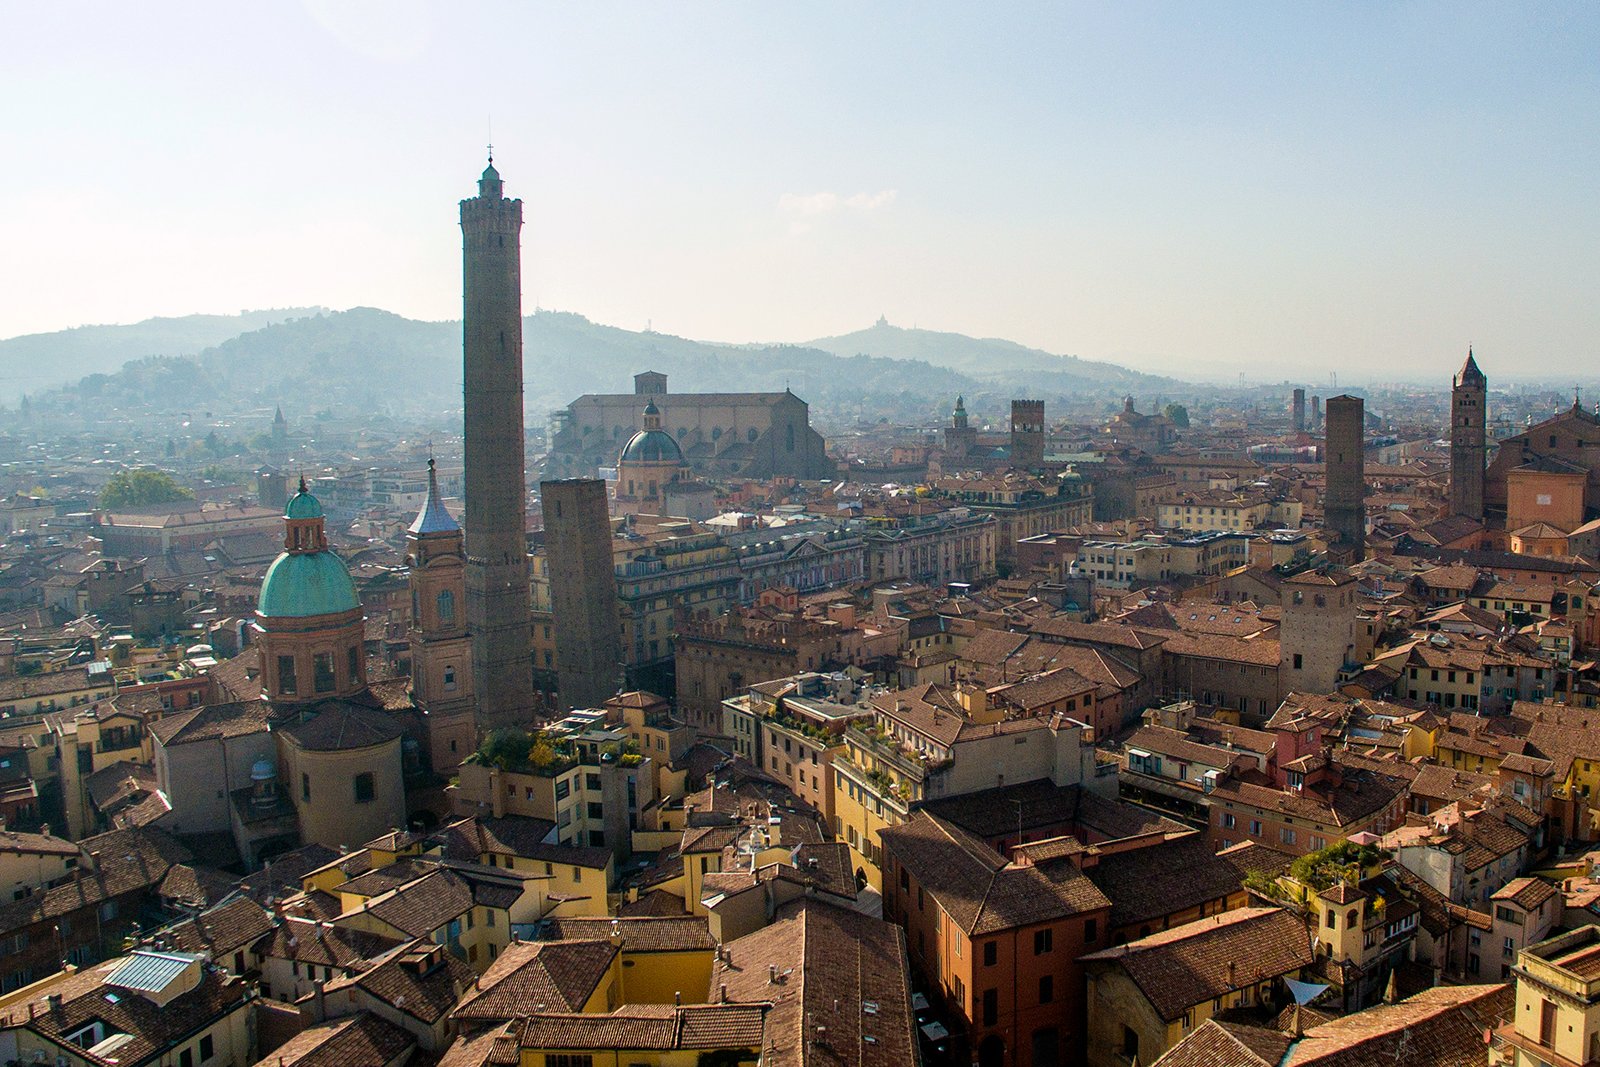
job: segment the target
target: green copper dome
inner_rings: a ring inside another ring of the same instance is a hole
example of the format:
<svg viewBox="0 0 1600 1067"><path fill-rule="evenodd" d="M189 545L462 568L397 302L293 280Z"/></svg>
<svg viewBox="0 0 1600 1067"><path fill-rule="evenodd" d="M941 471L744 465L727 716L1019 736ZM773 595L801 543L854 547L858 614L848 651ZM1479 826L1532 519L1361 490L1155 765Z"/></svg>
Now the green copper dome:
<svg viewBox="0 0 1600 1067"><path fill-rule="evenodd" d="M300 491L290 498L286 506L285 517L291 519L309 519L322 518L324 514L319 501L306 490L305 484L302 479Z"/></svg>
<svg viewBox="0 0 1600 1067"><path fill-rule="evenodd" d="M682 449L671 435L661 429L648 429L634 433L621 453L620 462L647 463L673 462L681 465L683 461Z"/></svg>
<svg viewBox="0 0 1600 1067"><path fill-rule="evenodd" d="M360 607L360 601L352 579L343 561L331 550L307 553L285 553L280 555L270 567L263 582L258 600L258 612L265 617L308 617L347 612Z"/></svg>

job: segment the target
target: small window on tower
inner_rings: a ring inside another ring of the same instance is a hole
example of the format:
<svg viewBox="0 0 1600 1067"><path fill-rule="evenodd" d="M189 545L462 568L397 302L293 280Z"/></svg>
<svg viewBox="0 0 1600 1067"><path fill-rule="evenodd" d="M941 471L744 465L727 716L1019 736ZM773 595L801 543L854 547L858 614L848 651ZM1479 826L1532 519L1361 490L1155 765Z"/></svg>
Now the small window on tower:
<svg viewBox="0 0 1600 1067"><path fill-rule="evenodd" d="M282 694L291 695L297 694L297 681L294 656L278 656L279 689Z"/></svg>
<svg viewBox="0 0 1600 1067"><path fill-rule="evenodd" d="M447 626L454 624L454 600L453 593L449 590L444 590L437 596L437 610L440 624Z"/></svg>
<svg viewBox="0 0 1600 1067"><path fill-rule="evenodd" d="M336 687L332 655L327 652L314 653L313 662L313 670L314 691L318 693L332 692Z"/></svg>
<svg viewBox="0 0 1600 1067"><path fill-rule="evenodd" d="M444 680L444 686L447 691L453 691L456 687L456 672L453 665L446 665L443 676Z"/></svg>
<svg viewBox="0 0 1600 1067"><path fill-rule="evenodd" d="M347 670L351 685L359 683L361 671L361 656L359 647L352 645L347 650Z"/></svg>

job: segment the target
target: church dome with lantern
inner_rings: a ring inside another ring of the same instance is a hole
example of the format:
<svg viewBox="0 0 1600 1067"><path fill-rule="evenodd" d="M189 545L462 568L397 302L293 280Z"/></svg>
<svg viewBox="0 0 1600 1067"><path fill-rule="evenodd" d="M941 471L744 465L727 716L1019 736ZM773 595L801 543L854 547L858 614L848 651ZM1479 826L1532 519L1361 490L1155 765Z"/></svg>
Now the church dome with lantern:
<svg viewBox="0 0 1600 1067"><path fill-rule="evenodd" d="M323 509L301 478L299 491L288 501L285 512L286 528L285 549L269 567L259 594L257 610L260 616L277 618L296 618L339 614L360 609L360 600L348 569L342 560L327 547Z"/></svg>

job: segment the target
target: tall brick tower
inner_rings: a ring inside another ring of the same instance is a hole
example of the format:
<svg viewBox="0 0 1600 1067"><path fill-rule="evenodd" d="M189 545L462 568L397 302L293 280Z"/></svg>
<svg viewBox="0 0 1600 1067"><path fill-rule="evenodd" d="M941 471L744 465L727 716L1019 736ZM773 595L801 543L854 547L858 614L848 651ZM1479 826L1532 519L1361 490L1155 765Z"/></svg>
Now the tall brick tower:
<svg viewBox="0 0 1600 1067"><path fill-rule="evenodd" d="M1486 378L1479 368L1470 349L1462 370L1453 378L1451 435L1450 440L1451 464L1450 499L1452 514L1482 522L1484 514L1486 443Z"/></svg>
<svg viewBox="0 0 1600 1067"><path fill-rule="evenodd" d="M611 530L605 482L594 478L542 481L541 492L550 580L560 698L563 707L596 708L618 692L622 679L623 664Z"/></svg>
<svg viewBox="0 0 1600 1067"><path fill-rule="evenodd" d="M479 181L479 196L460 202L460 218L464 241L464 434L466 549L466 619L472 638L472 664L480 727L489 729L530 722L534 709L531 651L531 595L525 533L525 475L520 257L521 200L506 199L491 157Z"/></svg>
<svg viewBox="0 0 1600 1067"><path fill-rule="evenodd" d="M1292 429L1294 434L1298 435L1306 432L1306 392L1304 388L1294 388L1292 396Z"/></svg>
<svg viewBox="0 0 1600 1067"><path fill-rule="evenodd" d="M1336 538L1336 544L1330 546L1330 555L1342 560L1359 563L1364 557L1365 513L1365 493L1363 443L1364 439L1364 401L1360 398L1342 394L1326 401L1325 480L1324 510L1326 527Z"/></svg>
<svg viewBox="0 0 1600 1067"><path fill-rule="evenodd" d="M1012 400L1011 405L1011 465L1016 468L1030 470L1042 468L1044 459L1044 402L1040 400Z"/></svg>

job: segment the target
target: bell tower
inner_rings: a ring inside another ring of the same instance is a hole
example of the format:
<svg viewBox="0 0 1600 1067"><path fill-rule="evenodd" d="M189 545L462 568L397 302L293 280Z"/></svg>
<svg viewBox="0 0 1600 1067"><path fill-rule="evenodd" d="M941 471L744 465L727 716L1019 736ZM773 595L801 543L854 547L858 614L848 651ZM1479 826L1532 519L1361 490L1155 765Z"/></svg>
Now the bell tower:
<svg viewBox="0 0 1600 1067"><path fill-rule="evenodd" d="M418 515L406 533L412 607L410 628L411 688L413 701L425 716L433 770L445 774L457 767L476 745L476 707L472 661L472 641L466 625L465 564L462 530L441 503L434 460L430 457L427 496Z"/></svg>
<svg viewBox="0 0 1600 1067"><path fill-rule="evenodd" d="M478 196L460 202L464 268L463 332L466 590L466 615L472 635L472 666L479 716L485 727L524 726L532 722L535 705L532 672L532 603L526 535L526 498L520 262L521 200L507 199L491 158L478 183Z"/></svg>
<svg viewBox="0 0 1600 1067"><path fill-rule="evenodd" d="M1450 502L1451 515L1462 516L1481 522L1484 515L1484 500L1486 445L1486 380L1470 349L1465 363L1453 380L1451 410L1450 454L1451 458Z"/></svg>

